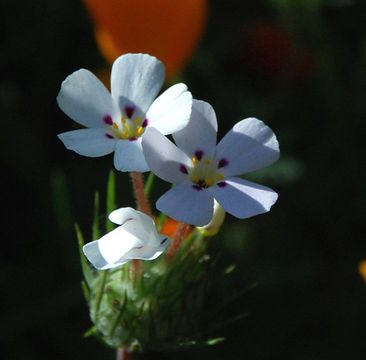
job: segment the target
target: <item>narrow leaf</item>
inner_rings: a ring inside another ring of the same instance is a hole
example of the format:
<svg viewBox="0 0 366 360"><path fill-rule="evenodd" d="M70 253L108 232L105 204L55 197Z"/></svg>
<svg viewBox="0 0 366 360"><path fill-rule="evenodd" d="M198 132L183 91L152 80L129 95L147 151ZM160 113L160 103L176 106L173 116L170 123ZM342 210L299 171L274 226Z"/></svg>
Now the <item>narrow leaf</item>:
<svg viewBox="0 0 366 360"><path fill-rule="evenodd" d="M87 285L90 288L94 279L93 273L89 264L82 250L83 247L85 243L81 230L78 224L75 224L75 229L78 241L80 258L82 270L83 275Z"/></svg>
<svg viewBox="0 0 366 360"><path fill-rule="evenodd" d="M99 192L95 192L94 203L94 214L92 230L92 236L93 240L96 240L100 238L101 237L100 228L99 216L100 212L100 199Z"/></svg>
<svg viewBox="0 0 366 360"><path fill-rule="evenodd" d="M116 181L115 174L113 170L111 170L109 174L107 188L107 196L106 209L107 215L111 213L112 211L116 209ZM108 232L112 231L115 227L115 226L107 217L106 224L106 229Z"/></svg>

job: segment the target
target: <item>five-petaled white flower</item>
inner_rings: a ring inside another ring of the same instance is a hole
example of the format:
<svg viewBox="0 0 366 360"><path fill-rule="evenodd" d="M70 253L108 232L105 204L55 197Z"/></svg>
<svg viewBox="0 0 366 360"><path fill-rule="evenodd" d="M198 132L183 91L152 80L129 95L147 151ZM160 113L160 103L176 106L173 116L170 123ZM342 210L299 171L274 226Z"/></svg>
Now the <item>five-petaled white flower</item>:
<svg viewBox="0 0 366 360"><path fill-rule="evenodd" d="M62 84L57 100L59 106L71 119L88 128L63 133L58 135L67 148L85 156L98 157L114 152L114 165L117 170L124 171L136 171L143 172L149 170L143 155L141 144L141 139L146 129L151 126L157 129L164 134L170 134L183 128L187 124L191 111L192 97L186 86L181 83L169 88L157 98L156 97L162 86L165 76L165 67L159 60L152 56L145 54L128 54L119 57L113 64L111 75L111 94L106 88L92 73L85 69L81 69L68 76Z"/></svg>
<svg viewBox="0 0 366 360"><path fill-rule="evenodd" d="M156 175L165 180L176 185L157 200L156 207L174 219L201 226L209 223L213 215L214 199L229 213L239 218L246 218L269 211L272 205L276 202L278 195L271 189L234 176L251 172L266 166L277 160L279 156L279 146L273 131L261 121L255 118L247 118L237 123L217 145L217 122L215 112L209 104L202 101L194 100L190 122L185 128L173 135L177 147L157 130L152 128L147 130L142 143L146 160L150 168Z"/></svg>
<svg viewBox="0 0 366 360"><path fill-rule="evenodd" d="M154 260L164 252L170 243L169 238L158 233L153 219L147 215L130 207L126 207L113 211L109 216L110 221L121 226L108 233L98 240L93 241L87 244L82 248L85 255L95 268L102 270L118 267L133 259Z"/></svg>

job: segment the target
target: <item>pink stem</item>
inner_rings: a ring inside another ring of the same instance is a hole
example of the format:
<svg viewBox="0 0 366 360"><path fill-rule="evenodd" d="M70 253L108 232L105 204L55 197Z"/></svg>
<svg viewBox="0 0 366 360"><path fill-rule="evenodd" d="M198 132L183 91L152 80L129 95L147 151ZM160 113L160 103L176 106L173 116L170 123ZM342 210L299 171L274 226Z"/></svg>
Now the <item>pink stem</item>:
<svg viewBox="0 0 366 360"><path fill-rule="evenodd" d="M123 347L124 348L118 348L117 351L117 355L116 360L132 360L132 354L127 348Z"/></svg>

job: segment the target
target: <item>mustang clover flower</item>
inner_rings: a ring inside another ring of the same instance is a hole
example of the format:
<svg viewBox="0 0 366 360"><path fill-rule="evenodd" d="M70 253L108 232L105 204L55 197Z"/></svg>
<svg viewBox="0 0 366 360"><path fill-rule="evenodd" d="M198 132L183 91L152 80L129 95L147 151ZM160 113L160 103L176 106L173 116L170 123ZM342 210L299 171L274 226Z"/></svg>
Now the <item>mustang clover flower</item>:
<svg viewBox="0 0 366 360"><path fill-rule="evenodd" d="M276 202L278 195L272 189L234 176L251 172L269 165L279 158L279 146L273 131L261 121L255 118L247 118L237 123L216 146L217 122L215 113L212 107L206 102L194 100L192 110L191 119L186 127L173 135L177 147L156 129L152 128L147 130L142 142L145 158L151 170L162 179L176 185L157 200L156 207L174 219L195 225L202 226L210 222L213 215L214 199L229 213L239 218L246 218L269 211L272 205Z"/></svg>
<svg viewBox="0 0 366 360"><path fill-rule="evenodd" d="M85 255L95 268L102 270L118 267L133 259L154 260L163 253L170 243L169 238L158 233L154 221L148 215L129 207L114 210L109 216L110 221L121 226L108 233L98 240L91 242L83 246L83 251Z"/></svg>
<svg viewBox="0 0 366 360"><path fill-rule="evenodd" d="M88 128L63 133L58 135L61 140L67 148L85 156L94 157L104 156L114 151L114 165L117 170L124 171L136 171L143 172L149 170L144 157L141 146L141 140L147 128L152 126L164 134L170 134L183 128L187 124L191 111L192 97L186 86L181 83L169 88L157 98L156 97L162 86L165 76L165 69L163 64L155 57L145 54L128 54L119 57L112 66L111 79L111 94L106 88L92 73L85 69L81 69L68 76L62 84L57 100L59 106L71 119Z"/></svg>

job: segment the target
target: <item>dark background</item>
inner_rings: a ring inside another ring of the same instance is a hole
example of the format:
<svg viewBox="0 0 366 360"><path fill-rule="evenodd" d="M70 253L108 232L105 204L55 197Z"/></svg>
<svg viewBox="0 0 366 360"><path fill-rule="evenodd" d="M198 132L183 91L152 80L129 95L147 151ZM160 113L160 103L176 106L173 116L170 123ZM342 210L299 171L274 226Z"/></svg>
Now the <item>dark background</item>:
<svg viewBox="0 0 366 360"><path fill-rule="evenodd" d="M224 262L237 264L232 286L239 289L254 282L259 284L236 305L239 310L249 312L249 317L223 329L219 334L227 337L225 344L176 354L160 354L155 358L230 359L364 359L366 348L366 285L359 272L358 265L366 256L364 229L366 183L364 153L366 129L366 5L364 1L330 0L268 1L211 0L207 29L195 54L181 76L196 98L208 101L216 108L221 137L235 122L252 115L264 120L278 135L282 152L281 162L256 176L257 180L278 190L280 198L269 214L244 221L228 218L221 235L212 241L222 251ZM62 80L72 72L82 67L95 71L105 65L95 43L92 23L82 4L74 0L1 1L0 5L1 33L0 69L2 217L0 281L1 296L0 357L6 359L114 359L114 352L92 338L84 339L81 335L91 326L80 288L81 276L73 222L77 220L86 231L91 226L93 194L96 189L103 191L112 158L85 159L66 150L56 136L60 132L72 129L73 123L58 108L55 100ZM119 174L121 205L132 204L128 179Z"/></svg>

